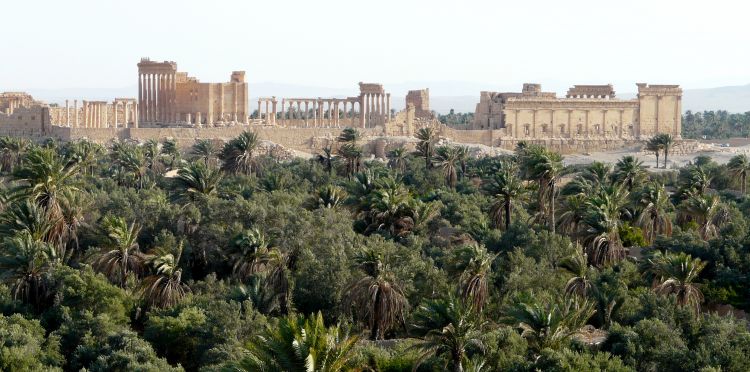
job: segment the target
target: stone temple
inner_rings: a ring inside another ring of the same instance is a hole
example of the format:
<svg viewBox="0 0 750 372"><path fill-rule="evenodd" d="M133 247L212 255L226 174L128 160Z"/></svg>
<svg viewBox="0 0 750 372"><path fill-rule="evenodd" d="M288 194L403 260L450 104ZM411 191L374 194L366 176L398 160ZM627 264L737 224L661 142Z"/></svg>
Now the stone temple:
<svg viewBox="0 0 750 372"><path fill-rule="evenodd" d="M248 85L245 81L245 71L232 71L229 82L223 83L203 83L184 72L177 72L177 63L169 61L155 62L143 57L138 65L138 101L140 109L139 119L142 126L165 126L169 124L211 125L215 123L240 122L247 124L248 116Z"/></svg>
<svg viewBox="0 0 750 372"><path fill-rule="evenodd" d="M206 83L177 70L177 63L170 61L157 62L143 57L137 65L137 97L123 97L108 101L80 99L65 100L64 105L41 102L22 92L0 93L0 136L18 136L38 140L53 138L65 141L85 139L101 143L122 140L175 139L180 146L189 146L198 138L227 140L246 130L253 130L264 140L287 149L315 153L325 146L336 146L336 137L345 126L359 128L366 144L365 151L382 158L388 148L404 144L413 145L413 135L422 127L432 127L448 142L512 149L521 141L543 145L562 152L579 152L614 149L636 145L658 133L668 133L680 138L682 89L677 85L661 85L637 84L637 97L630 99L617 98L612 85L574 85L563 98L542 90L541 84L525 84L520 92L481 92L472 124L450 127L440 123L430 108L429 89L409 90L405 96L405 109L398 112L392 109L391 95L382 84L361 82L353 95L336 97L259 97L252 113L249 100L252 89L246 81L244 71L231 71L228 82Z"/></svg>
<svg viewBox="0 0 750 372"><path fill-rule="evenodd" d="M471 129L504 130L506 136L522 139L553 138L638 138L652 136L657 133L669 133L678 137L681 132L681 103L682 89L676 85L650 85L639 82L637 99L617 99L612 85L576 85L569 89L565 98L559 98L553 92L543 92L540 84L524 84L522 91L518 93L481 92L480 101L477 105Z"/></svg>

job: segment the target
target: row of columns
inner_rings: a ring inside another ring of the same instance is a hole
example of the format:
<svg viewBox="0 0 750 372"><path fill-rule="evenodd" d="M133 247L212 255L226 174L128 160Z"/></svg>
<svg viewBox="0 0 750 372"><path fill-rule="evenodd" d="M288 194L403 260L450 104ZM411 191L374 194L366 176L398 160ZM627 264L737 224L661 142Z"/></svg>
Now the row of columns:
<svg viewBox="0 0 750 372"><path fill-rule="evenodd" d="M176 75L173 71L168 73L139 73L139 93L138 97L140 106L140 121L144 123L171 123L177 121L176 102Z"/></svg>
<svg viewBox="0 0 750 372"><path fill-rule="evenodd" d="M390 120L390 108L391 102L390 97L390 93L362 93L360 96L360 105L363 109L360 118L360 126L363 128L372 127L376 125L381 125Z"/></svg>
<svg viewBox="0 0 750 372"><path fill-rule="evenodd" d="M6 110L6 114L9 115L13 114L14 111L21 106L21 100L19 99L11 99L8 103L9 105L7 109Z"/></svg>
<svg viewBox="0 0 750 372"><path fill-rule="evenodd" d="M297 121L307 127L311 126L316 127L327 126L356 125L355 119L359 117L359 126L365 128L383 124L391 119L390 108L391 102L389 93L363 93L360 97L351 99L282 99L279 112L277 97L259 98L258 103L258 118L271 125L282 124L288 125L293 124Z"/></svg>
<svg viewBox="0 0 750 372"><path fill-rule="evenodd" d="M73 112L71 121L71 109L68 99L65 102L65 126L79 128L110 128L108 127L118 128L120 124L119 110L122 106L123 114L122 127L128 127L132 121L133 127L138 128L138 106L136 102L131 100L115 100L111 106L113 111L111 127L109 120L109 113L110 105L104 101L82 101L82 115L83 123L80 123L78 112L78 100L73 100Z"/></svg>
<svg viewBox="0 0 750 372"><path fill-rule="evenodd" d="M258 118L272 125L279 123L284 125L301 124L307 127L317 127L349 125L353 126L357 123L355 120L358 116L354 105L360 103L356 100L350 99L282 99L279 112L278 102L275 97L271 98L260 98L258 101Z"/></svg>
<svg viewBox="0 0 750 372"><path fill-rule="evenodd" d="M106 128L108 121L108 111L107 102L103 101L87 101L83 100L83 128Z"/></svg>

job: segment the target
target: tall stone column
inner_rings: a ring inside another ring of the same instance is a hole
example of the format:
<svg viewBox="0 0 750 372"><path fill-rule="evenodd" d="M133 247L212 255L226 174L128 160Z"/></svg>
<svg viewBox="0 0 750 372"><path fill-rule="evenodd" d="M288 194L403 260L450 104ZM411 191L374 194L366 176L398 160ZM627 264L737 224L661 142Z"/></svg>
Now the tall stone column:
<svg viewBox="0 0 750 372"><path fill-rule="evenodd" d="M82 111L83 127L87 126L86 125L87 113L86 101L84 99L82 102Z"/></svg>
<svg viewBox="0 0 750 372"><path fill-rule="evenodd" d="M134 113L133 118L134 124L134 128L138 128L139 126L140 117L139 116L139 106L138 102L133 104L134 108Z"/></svg>
<svg viewBox="0 0 750 372"><path fill-rule="evenodd" d="M319 121L318 119L318 124L320 127L324 127L325 125L324 110L325 102L320 98L318 98L318 103L319 101L318 108L318 115Z"/></svg>
<svg viewBox="0 0 750 372"><path fill-rule="evenodd" d="M277 110L277 101L274 96L273 98L272 105L272 123L275 125L277 122L276 118Z"/></svg>
<svg viewBox="0 0 750 372"><path fill-rule="evenodd" d="M74 100L74 112L75 118L74 116L75 127L78 128L79 126L79 117L77 107L78 109L78 103L77 105L78 100Z"/></svg>
<svg viewBox="0 0 750 372"><path fill-rule="evenodd" d="M220 101L219 109L219 113L220 121L225 122L224 117L225 113L224 108L225 99L224 86L220 84L219 103Z"/></svg>
<svg viewBox="0 0 750 372"><path fill-rule="evenodd" d="M119 102L115 101L113 103L113 128L117 129L118 119L118 103Z"/></svg>
<svg viewBox="0 0 750 372"><path fill-rule="evenodd" d="M365 108L366 94L365 96L364 94L360 96L359 105L359 114L360 124L361 128L366 128L366 123L365 116L366 116L365 112Z"/></svg>
<svg viewBox="0 0 750 372"><path fill-rule="evenodd" d="M309 101L305 100L305 104L304 119L305 127L309 127L309 123L308 119L309 113Z"/></svg>
<svg viewBox="0 0 750 372"><path fill-rule="evenodd" d="M259 98L258 103L258 111L257 109L258 115L258 119L262 119L261 108L261 101Z"/></svg>
<svg viewBox="0 0 750 372"><path fill-rule="evenodd" d="M124 123L123 128L127 128L129 125L129 106L131 106L129 102L125 102L124 105Z"/></svg>
<svg viewBox="0 0 750 372"><path fill-rule="evenodd" d="M66 126L69 127L70 127L70 113L69 106L69 102L66 98L65 103L65 116Z"/></svg>
<svg viewBox="0 0 750 372"><path fill-rule="evenodd" d="M138 103L142 103L143 101L143 86L142 79L143 77L141 73L139 73L138 76Z"/></svg>
<svg viewBox="0 0 750 372"><path fill-rule="evenodd" d="M281 115L280 120L283 126L286 122L285 116L286 114L285 107L286 101L285 99L282 99L281 104Z"/></svg>
<svg viewBox="0 0 750 372"><path fill-rule="evenodd" d="M340 101L336 100L335 103L335 123L338 128L340 125Z"/></svg>

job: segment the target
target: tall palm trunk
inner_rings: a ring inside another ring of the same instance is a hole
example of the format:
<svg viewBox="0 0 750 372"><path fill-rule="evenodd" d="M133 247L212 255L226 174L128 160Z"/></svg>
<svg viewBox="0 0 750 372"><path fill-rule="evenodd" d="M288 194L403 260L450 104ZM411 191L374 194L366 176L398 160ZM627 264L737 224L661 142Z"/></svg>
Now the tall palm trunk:
<svg viewBox="0 0 750 372"><path fill-rule="evenodd" d="M668 157L669 147L665 147L664 150L664 169L668 168L667 167L667 163ZM657 167L658 169L658 166Z"/></svg>
<svg viewBox="0 0 750 372"><path fill-rule="evenodd" d="M550 187L551 185L550 204L550 228L552 233L555 233L555 192L556 186L554 181L552 181Z"/></svg>
<svg viewBox="0 0 750 372"><path fill-rule="evenodd" d="M657 150L655 154L656 154L656 167L658 170L659 166L659 155L660 151Z"/></svg>
<svg viewBox="0 0 750 372"><path fill-rule="evenodd" d="M505 205L505 228L506 232L509 229L510 225L511 211L512 207L511 203L512 203L510 196L506 196Z"/></svg>
<svg viewBox="0 0 750 372"><path fill-rule="evenodd" d="M371 332L370 339L374 341L378 340L380 335L379 320L378 322L379 316L380 311L379 306L381 298L381 291L378 289L374 303L375 304L374 313L372 317L374 320L372 326Z"/></svg>
<svg viewBox="0 0 750 372"><path fill-rule="evenodd" d="M463 372L463 368L462 363L463 356L462 353L458 352L453 352L452 354L453 364L454 368L453 369L454 372Z"/></svg>

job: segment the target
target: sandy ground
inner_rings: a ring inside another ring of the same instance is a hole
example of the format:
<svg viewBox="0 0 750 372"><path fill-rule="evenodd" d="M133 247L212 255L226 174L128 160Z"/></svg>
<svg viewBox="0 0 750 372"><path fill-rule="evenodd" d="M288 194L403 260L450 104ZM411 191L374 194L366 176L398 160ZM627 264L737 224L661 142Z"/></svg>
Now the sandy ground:
<svg viewBox="0 0 750 372"><path fill-rule="evenodd" d="M589 154L573 154L565 155L564 161L566 165L579 164L588 164L595 161L614 163L624 156L628 155L632 155L643 161L645 166L651 168L655 167L656 159L654 153L639 152L636 148L604 152L593 152ZM750 154L750 145L746 145L735 147L725 147L713 146L705 150L683 155L669 155L667 168L678 168L686 165L699 155L705 155L709 156L715 161L720 164L725 164L734 156L741 153ZM659 160L660 164L663 165L663 155Z"/></svg>

